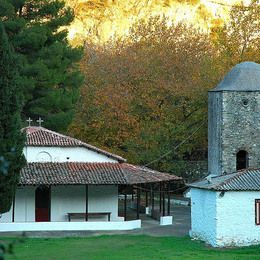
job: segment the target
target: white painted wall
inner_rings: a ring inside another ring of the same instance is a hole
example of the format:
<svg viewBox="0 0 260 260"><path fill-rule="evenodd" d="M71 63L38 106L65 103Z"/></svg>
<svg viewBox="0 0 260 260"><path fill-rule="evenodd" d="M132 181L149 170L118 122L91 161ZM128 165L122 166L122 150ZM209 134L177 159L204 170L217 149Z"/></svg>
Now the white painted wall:
<svg viewBox="0 0 260 260"><path fill-rule="evenodd" d="M191 188L191 229L190 234L192 237L200 239L216 247L233 246L246 246L256 244L260 244L260 226L255 225L255 199L260 199L260 192L239 192L233 191L225 192L224 196L220 196L220 192Z"/></svg>
<svg viewBox="0 0 260 260"><path fill-rule="evenodd" d="M35 220L35 191L36 187L32 186L21 186L16 189L15 199L14 216L14 222L34 222ZM2 216L0 220L0 223L7 223L12 222L12 216L13 204L9 212L2 214Z"/></svg>
<svg viewBox="0 0 260 260"><path fill-rule="evenodd" d="M12 205L10 210L8 212L1 214L0 215L0 223L7 223L12 222L12 215L13 205Z"/></svg>
<svg viewBox="0 0 260 260"><path fill-rule="evenodd" d="M84 213L86 209L86 197L85 186L83 185L72 185L70 186L52 186L51 189L51 221L68 221L67 213Z"/></svg>
<svg viewBox="0 0 260 260"><path fill-rule="evenodd" d="M111 158L102 154L98 153L83 147L54 147L26 146L23 151L26 158L27 162L108 162L117 163L118 161Z"/></svg>
<svg viewBox="0 0 260 260"><path fill-rule="evenodd" d="M16 191L15 200L14 217L14 221L17 222L30 222L35 221L35 187L31 186L26 186L28 187L18 187ZM9 212L2 214L1 218L0 219L0 223L7 223L12 222L12 218L13 204Z"/></svg>
<svg viewBox="0 0 260 260"><path fill-rule="evenodd" d="M103 230L101 231L108 230L131 230L141 228L141 220L131 220L133 221L115 222L45 222L23 223L0 223L0 232L25 231L77 231L75 230L82 231L92 231Z"/></svg>
<svg viewBox="0 0 260 260"><path fill-rule="evenodd" d="M69 185L65 186L51 186L51 222L68 222L68 213L82 213L86 212L86 191L85 185ZM122 221L123 219L118 216L118 187L115 185L88 185L88 212L111 212L111 221ZM15 222L35 222L35 191L36 187L27 186L17 188L15 203ZM12 222L12 209L7 213L3 214L0 219L0 223L7 223ZM107 221L107 216L98 216L96 217L90 217L88 221ZM72 221L84 221L84 219L77 219L73 218Z"/></svg>
<svg viewBox="0 0 260 260"><path fill-rule="evenodd" d="M88 192L89 199L88 206L88 211L91 212L111 212L111 221L117 221L122 219L118 217L118 186L116 185L89 185ZM106 216L102 217L99 219L107 220Z"/></svg>
<svg viewBox="0 0 260 260"><path fill-rule="evenodd" d="M216 245L216 192L212 191L193 188L191 188L191 228L190 235L195 238L205 241L212 245Z"/></svg>
<svg viewBox="0 0 260 260"><path fill-rule="evenodd" d="M28 186L24 187L18 187L16 191L15 199L14 220L16 222L31 222L35 221L35 187L31 186Z"/></svg>
<svg viewBox="0 0 260 260"><path fill-rule="evenodd" d="M235 192L229 191L231 192L225 192L224 196L220 197L218 191L217 200L217 238L216 242L217 246L246 246L254 244L260 244L260 226L255 225L255 199L260 199L260 191L252 192Z"/></svg>
<svg viewBox="0 0 260 260"><path fill-rule="evenodd" d="M51 221L68 221L67 213L82 213L86 212L86 191L85 185L77 185L73 186L51 186ZM116 185L88 185L88 212L111 212L111 221L117 221L122 219L118 217L118 189ZM97 220L102 221L107 221L107 216L99 216L95 217L89 217L89 221L93 221ZM77 219L73 218L72 221L84 221L84 219Z"/></svg>

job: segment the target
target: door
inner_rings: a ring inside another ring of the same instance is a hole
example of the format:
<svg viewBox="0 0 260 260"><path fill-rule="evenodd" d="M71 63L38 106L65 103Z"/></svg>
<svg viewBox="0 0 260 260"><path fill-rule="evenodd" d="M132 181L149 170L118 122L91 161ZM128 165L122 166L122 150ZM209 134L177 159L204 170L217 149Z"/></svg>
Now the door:
<svg viewBox="0 0 260 260"><path fill-rule="evenodd" d="M38 222L46 222L50 221L50 188L45 186L41 186L37 188L35 192L35 221Z"/></svg>

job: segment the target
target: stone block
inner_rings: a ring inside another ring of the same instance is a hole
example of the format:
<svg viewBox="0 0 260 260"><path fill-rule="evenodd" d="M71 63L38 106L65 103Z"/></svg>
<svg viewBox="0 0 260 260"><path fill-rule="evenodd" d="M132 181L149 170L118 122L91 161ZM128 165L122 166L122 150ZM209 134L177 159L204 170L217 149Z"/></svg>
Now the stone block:
<svg viewBox="0 0 260 260"><path fill-rule="evenodd" d="M173 221L173 217L171 216L161 216L160 219L160 225L172 225Z"/></svg>

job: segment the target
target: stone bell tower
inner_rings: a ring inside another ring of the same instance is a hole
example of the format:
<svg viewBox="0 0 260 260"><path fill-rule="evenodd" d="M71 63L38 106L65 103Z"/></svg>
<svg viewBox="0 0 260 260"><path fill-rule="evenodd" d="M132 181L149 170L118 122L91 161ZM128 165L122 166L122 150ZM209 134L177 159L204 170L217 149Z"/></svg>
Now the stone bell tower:
<svg viewBox="0 0 260 260"><path fill-rule="evenodd" d="M260 168L260 64L252 62L244 62L235 66L225 77L219 85L209 92L208 99L208 166L209 174L218 175L235 172L242 169L249 168Z"/></svg>

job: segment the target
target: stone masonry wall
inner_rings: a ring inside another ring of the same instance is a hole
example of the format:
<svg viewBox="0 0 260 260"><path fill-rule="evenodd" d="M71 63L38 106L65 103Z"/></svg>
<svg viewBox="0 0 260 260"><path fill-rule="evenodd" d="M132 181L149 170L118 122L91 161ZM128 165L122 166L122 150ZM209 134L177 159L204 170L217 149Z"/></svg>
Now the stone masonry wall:
<svg viewBox="0 0 260 260"><path fill-rule="evenodd" d="M231 173L236 171L236 155L239 150L246 150L249 155L249 168L257 168L260 164L260 91L213 91L209 93L209 107L208 152L208 157L209 173L217 175L225 173Z"/></svg>
<svg viewBox="0 0 260 260"><path fill-rule="evenodd" d="M223 106L222 117L223 115L221 140L222 144L221 173L230 173L236 171L236 155L239 150L246 150L249 155L249 168L257 168L260 164L260 91L256 92L239 92L223 91L223 101L222 108Z"/></svg>
<svg viewBox="0 0 260 260"><path fill-rule="evenodd" d="M222 144L221 139L222 123L222 112L223 108L222 107L223 93L221 92L209 92L208 95L208 173L211 174L218 175L221 171L221 160L222 156L221 155Z"/></svg>

